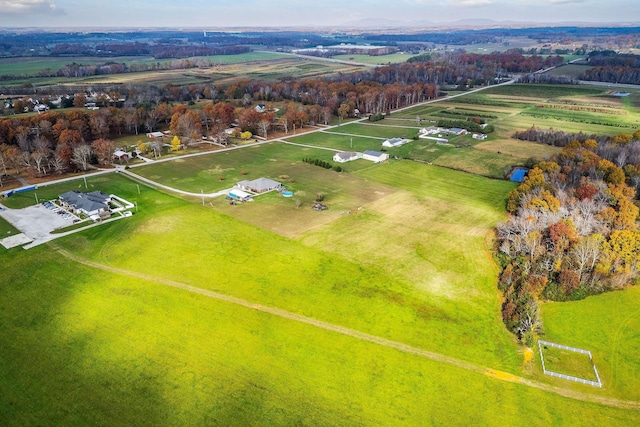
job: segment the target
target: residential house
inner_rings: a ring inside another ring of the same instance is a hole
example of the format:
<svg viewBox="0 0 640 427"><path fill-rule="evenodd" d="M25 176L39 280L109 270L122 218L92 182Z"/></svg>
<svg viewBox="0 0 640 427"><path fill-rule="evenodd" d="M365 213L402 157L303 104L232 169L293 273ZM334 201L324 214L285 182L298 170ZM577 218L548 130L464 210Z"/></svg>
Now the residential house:
<svg viewBox="0 0 640 427"><path fill-rule="evenodd" d="M338 152L340 153L336 153L333 157L333 160L338 163L344 163L355 160L363 157L361 153L353 152Z"/></svg>
<svg viewBox="0 0 640 427"><path fill-rule="evenodd" d="M251 181L247 180L240 181L236 184L241 190L248 191L259 194L274 190L280 190L284 188L281 183L277 181L270 179L262 177Z"/></svg>

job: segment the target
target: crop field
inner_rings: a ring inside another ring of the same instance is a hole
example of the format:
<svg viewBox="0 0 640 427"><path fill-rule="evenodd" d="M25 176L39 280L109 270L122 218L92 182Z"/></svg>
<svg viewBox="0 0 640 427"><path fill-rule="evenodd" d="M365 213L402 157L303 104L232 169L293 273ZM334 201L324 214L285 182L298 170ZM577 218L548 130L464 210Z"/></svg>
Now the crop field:
<svg viewBox="0 0 640 427"><path fill-rule="evenodd" d="M496 131L492 136L505 140L511 137L515 131L527 129L534 125L544 129L549 128L560 129L566 132L583 132L588 134L611 135L622 133L631 133L640 128L640 114L634 104L634 96L640 96L634 90L630 97L622 99L610 96L611 88L600 88L588 86L534 85L513 84L489 89L477 93L436 104L429 104L410 109L395 114L389 119L398 120L415 121L417 116L425 123L433 122L443 118L450 119L465 119L475 117L483 118L494 126Z"/></svg>
<svg viewBox="0 0 640 427"><path fill-rule="evenodd" d="M58 70L66 65L74 62L81 65L92 65L103 64L107 62L124 63L128 66L135 64L145 64L149 65L158 63L162 65L171 62L165 59L159 60L149 56L127 56L123 57L35 57L13 58L0 58L0 75L8 75L37 76L39 73ZM189 59L204 59L220 65L244 63L258 61L264 61L288 58L289 56L272 52L251 52L235 55L219 55L188 58Z"/></svg>
<svg viewBox="0 0 640 427"><path fill-rule="evenodd" d="M41 86L53 84L126 83L169 84L182 85L209 82L226 82L246 78L259 78L269 80L275 80L285 77L312 77L340 72L353 72L361 67L310 59L304 59L281 54L265 52L253 52L245 54L201 57L214 63L213 67L188 69L148 71L109 75L101 75L78 78L48 77L32 77L27 80L34 85ZM24 62L20 61L16 63L0 59L0 74L25 74L35 76L43 70L49 68L54 70L74 61L79 62L82 58L38 58L40 61L27 58ZM121 62L130 64L134 62L143 63L163 62L143 57L123 57ZM104 63L106 58L86 58L86 64ZM5 81L2 85L25 84L25 78L12 81ZM107 58L112 61L120 58Z"/></svg>
<svg viewBox="0 0 640 427"><path fill-rule="evenodd" d="M348 61L352 61L360 63L375 65L384 65L389 64L406 62L406 60L417 55L402 53L395 53L393 54L374 56L358 54L348 54L338 55L332 56L332 60L333 59Z"/></svg>
<svg viewBox="0 0 640 427"><path fill-rule="evenodd" d="M592 68L591 66L585 65L572 64L568 64L563 66L555 68L546 72L545 74L560 76L568 76L574 78L578 78L586 71Z"/></svg>

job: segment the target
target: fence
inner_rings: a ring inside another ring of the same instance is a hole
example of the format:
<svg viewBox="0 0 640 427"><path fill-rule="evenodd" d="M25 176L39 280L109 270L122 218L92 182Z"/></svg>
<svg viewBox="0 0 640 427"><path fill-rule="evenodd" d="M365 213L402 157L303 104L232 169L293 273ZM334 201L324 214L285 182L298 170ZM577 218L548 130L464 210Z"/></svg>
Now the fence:
<svg viewBox="0 0 640 427"><path fill-rule="evenodd" d="M601 388L602 384L596 367L593 361L591 351L567 346L542 340L538 340L538 346L544 374L551 376L560 378ZM542 348L543 345L587 355L591 361L597 381L593 381L581 378L550 371L546 369Z"/></svg>

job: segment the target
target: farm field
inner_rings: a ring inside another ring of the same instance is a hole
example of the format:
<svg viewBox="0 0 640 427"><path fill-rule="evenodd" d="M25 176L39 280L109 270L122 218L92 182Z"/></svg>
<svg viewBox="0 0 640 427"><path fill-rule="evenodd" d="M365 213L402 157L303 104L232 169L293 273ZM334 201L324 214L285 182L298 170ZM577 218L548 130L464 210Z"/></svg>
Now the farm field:
<svg viewBox="0 0 640 427"><path fill-rule="evenodd" d="M124 63L128 66L135 64L145 64L149 65L159 63L161 65L172 61L164 59L156 59L150 56L97 57L34 57L12 58L0 58L0 75L10 75L35 76L44 71L49 70L54 71L74 62L81 65L92 65L103 64L107 62ZM187 58L190 59L201 59L210 61L216 64L232 64L288 58L287 55L280 54L273 52L251 52L235 55L219 55Z"/></svg>
<svg viewBox="0 0 640 427"><path fill-rule="evenodd" d="M89 187L103 189L137 201L140 211L133 217L55 241L76 256L139 275L127 275L76 263L46 245L30 251L12 250L2 256L13 267L2 275L0 320L8 333L0 335L0 420L33 424L58 420L65 424L181 424L188 422L275 424L419 424L428 418L431 424L463 424L471 417L481 423L510 424L535 412L530 425L577 423L585 417L612 425L628 425L640 420L638 412L585 403L500 380L500 375L469 371L255 310L161 285L169 280L208 289L398 341L518 375L526 375L518 345L500 322L494 268L486 259L485 233L502 215L502 202L512 184L408 162L396 162L355 172L364 185L395 190L365 205L362 213L340 217L292 241L238 220L232 211L220 213L144 187L138 195L135 183L116 174L89 179ZM259 198L249 206L252 210L262 203ZM363 228L372 231L361 236L356 231ZM64 183L69 190L79 183ZM33 255L41 261L34 267Z"/></svg>
<svg viewBox="0 0 640 427"><path fill-rule="evenodd" d="M542 160L559 151L556 147L543 146L527 142L491 137L485 141L475 140L470 135L458 136L444 135L449 141L448 145L438 144L434 140L422 139L412 141L400 147L384 148L392 156L413 159L480 175L496 178L503 178L513 164L521 164L530 157ZM330 131L288 138L292 142L319 146L348 151L381 150L384 139L396 137L411 138L417 134L419 128L413 122L384 119L384 123L378 122L374 124L350 124L331 129ZM355 169L357 161L342 165L347 172Z"/></svg>
<svg viewBox="0 0 640 427"><path fill-rule="evenodd" d="M201 68L136 72L110 75L101 75L78 78L48 77L35 77L4 81L3 85L23 84L27 81L36 86L44 86L52 84L86 84L109 83L113 84L124 83L168 84L179 85L213 82L229 82L245 78L258 78L268 80L277 80L283 77L312 77L340 72L348 72L356 70L360 67L341 64L268 52L252 52L246 54L209 56L204 58L216 64L209 68ZM33 75L47 68L59 67L82 58L65 59L20 62L14 65L10 62L0 63L0 73L15 74L20 72ZM86 63L105 63L105 58L88 58ZM163 62L147 58L138 58L139 63L148 63ZM124 57L123 62L132 61L130 57Z"/></svg>
<svg viewBox="0 0 640 427"><path fill-rule="evenodd" d="M373 56L361 54L351 54L335 55L331 57L332 59L348 61L352 61L360 63L375 65L384 65L389 64L406 62L406 60L416 55L413 54L399 53L385 55Z"/></svg>
<svg viewBox="0 0 640 427"><path fill-rule="evenodd" d="M569 132L604 135L615 135L621 133L631 133L640 128L640 114L634 106L635 99L638 95L635 90L629 98L623 99L609 95L612 89L578 85L539 85L514 84L486 89L481 92L439 103L420 106L394 114L391 118L395 120L402 119L415 122L417 116L424 122L446 119L463 119L477 117L485 120L495 126L495 133L490 137L509 140L515 131L527 129L534 125L542 129L553 128Z"/></svg>

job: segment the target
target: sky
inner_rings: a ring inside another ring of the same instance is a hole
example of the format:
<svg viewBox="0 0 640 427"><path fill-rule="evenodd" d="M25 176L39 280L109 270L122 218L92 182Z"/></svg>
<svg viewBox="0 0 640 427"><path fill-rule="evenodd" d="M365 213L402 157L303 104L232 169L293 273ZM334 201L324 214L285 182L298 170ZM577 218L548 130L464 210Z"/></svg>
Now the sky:
<svg viewBox="0 0 640 427"><path fill-rule="evenodd" d="M640 23L640 1L636 0L324 0L320 1L286 0L156 0L152 1L130 0L0 0L0 27L58 27L71 28L122 27L145 28L152 27L205 28L228 27L261 27L334 26L366 20L372 23L378 23L382 20L411 23L448 22L471 19L488 19L500 22L510 21L540 23L578 22L611 24L620 23Z"/></svg>

